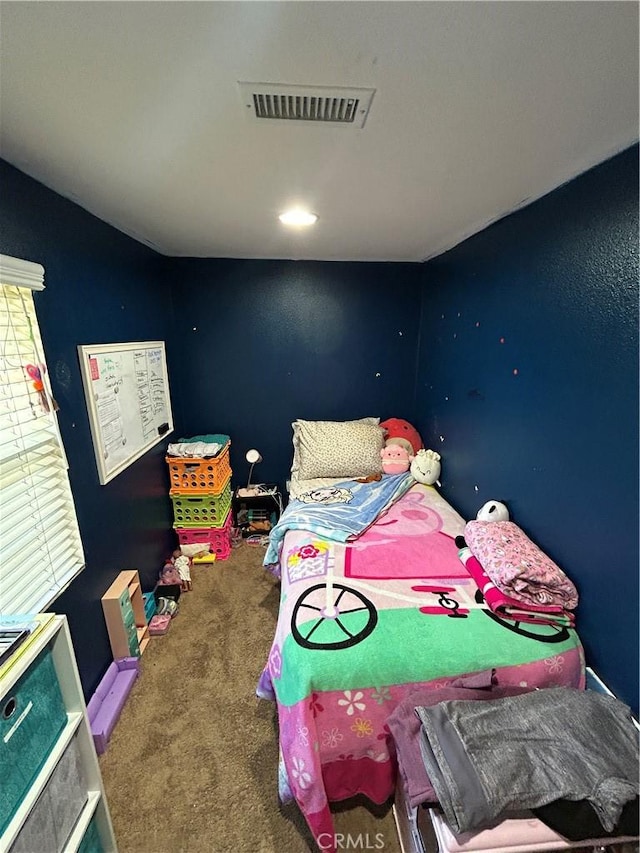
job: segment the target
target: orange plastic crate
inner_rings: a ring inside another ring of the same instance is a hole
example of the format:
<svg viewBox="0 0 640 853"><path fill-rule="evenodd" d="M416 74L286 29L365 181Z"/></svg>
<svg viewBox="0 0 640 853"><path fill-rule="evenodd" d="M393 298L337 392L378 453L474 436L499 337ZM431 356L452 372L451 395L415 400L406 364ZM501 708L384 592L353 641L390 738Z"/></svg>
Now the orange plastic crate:
<svg viewBox="0 0 640 853"><path fill-rule="evenodd" d="M204 459L200 458L188 458L166 457L166 461L169 466L170 484L171 493L190 493L199 492L220 493L224 488L231 474L231 469L229 459L229 442L216 457Z"/></svg>

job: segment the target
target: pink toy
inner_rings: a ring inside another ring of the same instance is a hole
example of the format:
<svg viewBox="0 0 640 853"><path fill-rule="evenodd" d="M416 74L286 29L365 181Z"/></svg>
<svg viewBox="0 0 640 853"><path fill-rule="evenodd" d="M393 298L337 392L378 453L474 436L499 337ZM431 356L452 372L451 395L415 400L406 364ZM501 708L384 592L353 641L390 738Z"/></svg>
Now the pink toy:
<svg viewBox="0 0 640 853"><path fill-rule="evenodd" d="M409 454L405 447L398 444L389 444L383 448L380 452L382 460L382 469L385 474L399 474L408 471L412 460L413 456Z"/></svg>
<svg viewBox="0 0 640 853"><path fill-rule="evenodd" d="M149 631L150 635L163 635L168 631L171 621L171 614L155 614L152 618L149 624Z"/></svg>
<svg viewBox="0 0 640 853"><path fill-rule="evenodd" d="M392 445L399 445L404 447L411 456L417 453L423 446L422 440L418 432L411 424L404 420L397 418L391 418L379 424L385 431L385 442L387 446Z"/></svg>
<svg viewBox="0 0 640 853"><path fill-rule="evenodd" d="M159 585L178 585L182 586L182 580L177 569L171 560L168 560L161 571L159 581Z"/></svg>
<svg viewBox="0 0 640 853"><path fill-rule="evenodd" d="M191 558L183 555L180 549L176 549L173 553L171 557L167 559L160 574L159 585L180 585L182 591L191 591L192 585L190 570L192 563Z"/></svg>

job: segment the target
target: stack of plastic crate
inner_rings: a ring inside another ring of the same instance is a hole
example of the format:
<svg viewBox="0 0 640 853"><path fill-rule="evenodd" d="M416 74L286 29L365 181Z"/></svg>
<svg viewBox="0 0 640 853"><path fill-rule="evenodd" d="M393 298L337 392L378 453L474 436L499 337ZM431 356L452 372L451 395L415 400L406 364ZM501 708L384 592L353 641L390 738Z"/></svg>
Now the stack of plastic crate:
<svg viewBox="0 0 640 853"><path fill-rule="evenodd" d="M173 505L174 525L180 545L198 543L209 547L219 561L227 559L231 551L231 527L232 523L231 502L231 469L229 459L229 441L215 458L191 458L167 457L171 485L170 494Z"/></svg>

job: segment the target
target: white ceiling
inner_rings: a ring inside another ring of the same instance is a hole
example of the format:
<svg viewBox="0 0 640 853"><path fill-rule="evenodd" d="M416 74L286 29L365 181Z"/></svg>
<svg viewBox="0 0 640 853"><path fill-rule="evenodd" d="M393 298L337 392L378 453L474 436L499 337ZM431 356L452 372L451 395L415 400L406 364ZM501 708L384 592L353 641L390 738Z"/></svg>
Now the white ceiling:
<svg viewBox="0 0 640 853"><path fill-rule="evenodd" d="M633 143L638 137L638 3L630 2L211 2L0 2L1 45L0 84L0 157L124 232L171 256L416 261L431 257ZM248 116L238 90L237 81L376 88L371 110L363 129L306 122L265 122ZM278 222L277 214L294 202L306 205L321 216L314 229L292 233Z"/></svg>

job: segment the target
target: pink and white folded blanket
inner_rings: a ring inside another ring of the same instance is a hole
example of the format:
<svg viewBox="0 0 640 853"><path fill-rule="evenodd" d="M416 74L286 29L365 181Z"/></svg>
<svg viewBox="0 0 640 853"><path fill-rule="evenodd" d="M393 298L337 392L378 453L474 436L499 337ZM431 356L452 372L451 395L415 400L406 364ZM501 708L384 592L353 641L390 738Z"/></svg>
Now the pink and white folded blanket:
<svg viewBox="0 0 640 853"><path fill-rule="evenodd" d="M507 595L496 586L484 570L481 564L468 547L459 550L459 557L462 562L482 593L485 602L492 612L520 622L526 622L534 624L563 625L567 627L574 627L575 621L574 614L563 607L555 604L531 604Z"/></svg>
<svg viewBox="0 0 640 853"><path fill-rule="evenodd" d="M535 605L558 605L567 610L576 609L578 602L578 593L573 583L559 567L514 523L509 521L491 522L474 520L466 523L464 535L467 545L495 586L504 593L524 603Z"/></svg>

